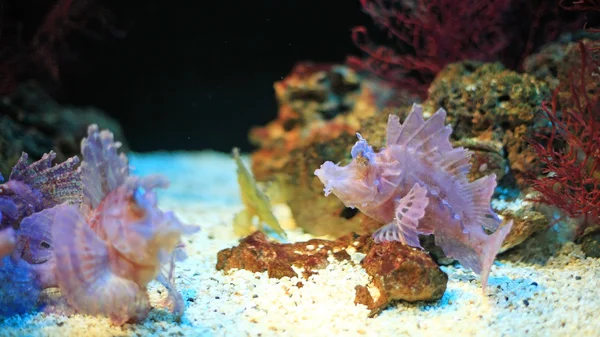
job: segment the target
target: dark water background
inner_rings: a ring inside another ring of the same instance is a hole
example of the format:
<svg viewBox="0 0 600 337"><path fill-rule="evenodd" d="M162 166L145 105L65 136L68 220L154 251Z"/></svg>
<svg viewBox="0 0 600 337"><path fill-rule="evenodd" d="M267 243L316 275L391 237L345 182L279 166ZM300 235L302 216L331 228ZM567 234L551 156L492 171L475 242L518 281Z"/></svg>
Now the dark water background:
<svg viewBox="0 0 600 337"><path fill-rule="evenodd" d="M275 118L277 110L272 83L287 75L296 61L309 60L325 62L343 62L348 54L361 55L350 39L350 29L357 25L371 24L370 18L362 12L358 0L310 0L214 1L192 0L163 1L153 0L112 1L109 7L117 16L119 24L125 27L125 38L107 38L101 41L83 40L76 47L80 66L63 71L60 101L71 104L92 105L103 109L121 122L131 146L135 151L169 150L178 149L191 150L210 149L229 151L234 145L246 150L252 149L246 138L250 126L264 124Z"/></svg>

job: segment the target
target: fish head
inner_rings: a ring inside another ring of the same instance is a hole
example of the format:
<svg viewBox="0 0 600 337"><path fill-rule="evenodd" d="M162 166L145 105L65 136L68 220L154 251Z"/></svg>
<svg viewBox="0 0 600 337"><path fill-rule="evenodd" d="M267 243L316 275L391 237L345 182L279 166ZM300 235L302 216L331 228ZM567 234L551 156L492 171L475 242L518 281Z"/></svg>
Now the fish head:
<svg viewBox="0 0 600 337"><path fill-rule="evenodd" d="M146 178L132 178L125 184L110 193L102 203L103 208L99 224L106 235L101 235L110 245L131 262L138 266L146 268L158 267L166 262L179 244L182 235L194 232L197 228L193 226L184 225L170 212L163 212L158 208L157 195L153 188L165 186L165 181L152 177Z"/></svg>
<svg viewBox="0 0 600 337"><path fill-rule="evenodd" d="M356 207L364 211L366 208L380 205L392 196L401 177L400 164L389 155L388 151L384 149L376 153L361 135L357 134L358 140L351 150L352 160L347 166L341 166L329 161L324 163L320 168L316 170L315 174L325 186L324 191L326 196L333 193L349 207Z"/></svg>

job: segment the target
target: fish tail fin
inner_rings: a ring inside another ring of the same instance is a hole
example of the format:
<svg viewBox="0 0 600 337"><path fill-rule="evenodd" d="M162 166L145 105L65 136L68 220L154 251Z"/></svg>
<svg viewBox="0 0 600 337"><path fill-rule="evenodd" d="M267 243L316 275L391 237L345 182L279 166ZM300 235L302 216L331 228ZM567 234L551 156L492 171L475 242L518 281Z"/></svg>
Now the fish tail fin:
<svg viewBox="0 0 600 337"><path fill-rule="evenodd" d="M483 250L480 258L481 272L481 279L482 287L484 290L487 286L487 283L492 265L506 237L510 233L513 223L512 219L510 221L500 228L495 232L489 236L488 241L483 246Z"/></svg>

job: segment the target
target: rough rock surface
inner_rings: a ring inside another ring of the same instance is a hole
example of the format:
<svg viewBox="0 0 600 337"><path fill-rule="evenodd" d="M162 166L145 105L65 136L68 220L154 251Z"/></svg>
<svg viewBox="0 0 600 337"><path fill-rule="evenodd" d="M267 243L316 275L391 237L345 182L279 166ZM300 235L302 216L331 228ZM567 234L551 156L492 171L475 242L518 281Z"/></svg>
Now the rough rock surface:
<svg viewBox="0 0 600 337"><path fill-rule="evenodd" d="M351 260L351 254L358 252L367 255L360 263L371 277L371 283L356 287L356 303L365 304L371 311L371 315L375 315L395 300L404 300L409 302L422 301L433 301L441 298L445 291L448 278L427 253L422 250L406 246L398 242L375 244L370 235L359 236L355 234L346 235L334 241L317 239L289 244L272 243L262 232L256 232L241 240L238 246L218 251L216 269L227 271L234 269L244 269L254 272L267 272L270 278L294 277L300 276L306 279L328 265L330 256L338 260ZM302 275L297 274L293 267L298 268Z"/></svg>
<svg viewBox="0 0 600 337"><path fill-rule="evenodd" d="M361 120L376 113L376 101L385 99L389 94L389 90L384 92L376 91L381 97L376 97L373 90L362 83L358 75L348 67L329 64L316 64L307 62L297 64L289 75L274 84L276 96L279 106L278 118L265 126L253 128L249 134L250 141L261 148L253 154L252 169L258 181L268 179L289 161L288 153L292 150L325 138L331 140L345 132L352 134L361 126Z"/></svg>
<svg viewBox="0 0 600 337"><path fill-rule="evenodd" d="M600 231L596 231L582 237L581 242L581 246L582 250L586 255L587 257L600 258Z"/></svg>
<svg viewBox="0 0 600 337"><path fill-rule="evenodd" d="M79 154L79 143L86 134L88 125L93 123L98 124L101 129L110 129L114 134L116 139L124 141L123 132L118 123L99 110L92 108L79 108L59 105L34 82L29 82L22 85L11 95L0 99L0 172L6 177L24 150L33 159L39 159L42 155L50 150L54 150L57 154L56 162L61 162L72 156ZM127 147L124 143L124 150L127 151Z"/></svg>
<svg viewBox="0 0 600 337"><path fill-rule="evenodd" d="M527 206L524 207L517 210L506 209L499 212L505 221L513 220L513 226L510 233L506 237L500 250L501 253L520 244L533 234L550 228L550 224L546 216L537 210L533 204L527 202Z"/></svg>
<svg viewBox="0 0 600 337"><path fill-rule="evenodd" d="M371 310L370 317L377 314L395 300L403 300L408 302L423 301L431 301L440 299L444 294L448 280L448 275L441 270L428 254L421 250L410 247L397 242L388 242L380 244L372 245L366 256L360 263L372 278L372 282L366 286L357 286L355 303L365 304Z"/></svg>
<svg viewBox="0 0 600 337"><path fill-rule="evenodd" d="M350 259L345 249L351 244L353 236L343 237L335 241L316 239L303 242L288 244L283 244L270 241L264 233L258 231L241 240L238 246L218 251L216 269L227 271L234 269L243 269L255 272L267 271L269 276L275 278L298 276L291 266L303 269L303 276L307 278L319 269L325 268L328 264L327 260L330 254L339 260Z"/></svg>
<svg viewBox="0 0 600 337"><path fill-rule="evenodd" d="M448 114L447 122L453 126L452 139L474 143L473 151L480 151L478 143L494 144L489 148L506 149L506 154L496 150L492 152L505 158L510 171L518 185L523 185L526 176L541 171L536 159L524 138L536 122L542 101L550 97L550 91L547 84L528 74L522 74L506 69L499 63L482 63L469 61L449 65L438 75L429 88L429 98L424 104L424 110L432 112L441 107L447 110ZM482 165L474 165L472 169L484 175L499 171L496 167L500 162L492 156L489 163L482 169ZM478 175L472 171L473 177Z"/></svg>
<svg viewBox="0 0 600 337"><path fill-rule="evenodd" d="M346 208L337 198L323 196L323 187L313 173L326 160L346 164L350 159L350 149L356 140L355 132L360 132L377 151L385 142L385 127L389 113L398 115L403 121L411 106L384 107L380 103L390 92L378 93L379 88L359 78L359 86L337 97L331 83L352 83L356 75L342 67L298 66L288 77L275 85L280 107L280 117L266 127L253 130L251 136L262 149L253 154L253 170L258 181L274 182L281 202L289 205L297 226L314 235L331 235L336 237L353 232L361 234L371 233L382 225L353 209ZM545 78L508 70L498 63L463 62L450 65L440 73L430 87L429 97L423 104L427 113L432 113L442 106L448 113L447 121L454 129L451 139L454 146L463 146L472 152L470 180L494 173L500 184L513 188L526 187L526 179L541 171L536 158L525 139L541 121L538 117L542 100L550 98L550 90ZM515 218L515 228L502 249L509 249L543 227L541 217L528 214L526 219L508 212L506 217ZM335 116L324 114L326 104L331 105L331 97L336 97ZM437 256L438 262L450 262L442 256ZM341 103L352 109L339 109Z"/></svg>
<svg viewBox="0 0 600 337"><path fill-rule="evenodd" d="M539 80L545 81L552 89L556 88L561 83L568 81L569 75L572 69L580 64L581 58L578 45L579 40L588 45L598 44L598 42L591 39L595 36L585 33L590 36L580 35L566 38L561 41L548 44L541 48L540 51L527 57L524 62L523 66L525 72L533 76ZM568 85L563 88L568 90ZM596 38L600 37L597 33Z"/></svg>

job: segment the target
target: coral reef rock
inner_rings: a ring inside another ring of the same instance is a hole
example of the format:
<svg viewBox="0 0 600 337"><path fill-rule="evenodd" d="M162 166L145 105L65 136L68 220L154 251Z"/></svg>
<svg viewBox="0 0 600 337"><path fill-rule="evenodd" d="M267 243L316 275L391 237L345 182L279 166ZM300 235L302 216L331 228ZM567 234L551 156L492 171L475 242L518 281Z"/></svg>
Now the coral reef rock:
<svg viewBox="0 0 600 337"><path fill-rule="evenodd" d="M7 175L20 157L22 152L27 152L33 158L38 159L50 149L57 153L56 161L61 162L79 153L79 144L82 138L86 136L88 124L97 124L102 128L110 129L114 132L117 139L124 140L122 131L118 123L99 110L92 108L78 108L59 105L34 82L29 82L20 86L12 95L0 99L0 173Z"/></svg>
<svg viewBox="0 0 600 337"><path fill-rule="evenodd" d="M290 151L315 143L335 139L343 133L355 134L365 119L376 114L379 106L384 106L390 102L396 103L404 99L411 100L404 94L397 94L394 89L383 83L364 80L355 72L346 66L329 64L316 64L305 62L296 65L288 76L274 84L279 110L277 118L265 126L252 128L249 135L250 141L261 148L252 155L252 170L258 181L268 180L273 173L277 173L290 159L288 155Z"/></svg>
<svg viewBox="0 0 600 337"><path fill-rule="evenodd" d="M380 224L374 224L360 213L345 207L340 200L328 200L322 197L322 187L312 173L324 160L349 161L348 152L354 142L355 133L367 125L386 123L381 117L383 108L412 104L417 98L396 90L387 84L377 80L363 78L347 66L305 62L297 64L288 76L274 85L279 107L278 118L265 126L252 128L249 140L260 148L252 156L252 172L259 183L271 183L276 194L281 197L278 201L288 204L292 211L295 222L304 229L314 235L332 234L338 236L352 232L365 233L365 228L376 229ZM379 133L379 128L372 126L372 130ZM380 139L373 135L372 139Z"/></svg>
<svg viewBox="0 0 600 337"><path fill-rule="evenodd" d="M446 289L448 277L437 265L428 254L421 250L410 247L397 242L386 242L381 244L373 245L361 263L367 272L372 278L372 282L366 286L357 286L355 302L366 305L371 311L370 316L377 314L395 300L402 300L410 302L421 301L431 301L441 299Z"/></svg>
<svg viewBox="0 0 600 337"><path fill-rule="evenodd" d="M352 244L353 235L349 235L335 241L316 239L303 242L288 244L283 244L270 241L264 233L258 231L241 240L238 246L218 251L216 269L220 270L243 269L255 272L268 272L269 277L276 278L298 276L291 266L303 269L303 277L307 278L318 270L324 268L329 264L327 260L330 254L339 260L345 260L351 258L345 249Z"/></svg>
<svg viewBox="0 0 600 337"><path fill-rule="evenodd" d="M596 231L586 235L582 237L581 242L581 247L583 251L587 257L600 258L600 231Z"/></svg>
<svg viewBox="0 0 600 337"><path fill-rule="evenodd" d="M429 98L424 103L424 111L436 111L440 106L449 112L447 122L453 126L453 138L462 142L463 147L473 142L473 149L476 153L492 152L491 158L484 156L480 165L473 165L471 174L475 177L481 174L485 175L494 172L500 172L504 170L495 166L502 165L503 161L498 161L499 156L506 158L508 165L498 178L502 178L509 168L517 183L522 185L526 176L541 170L533 153L529 148L524 137L533 126L542 101L550 97L550 91L547 84L531 75L518 73L506 69L499 63L483 63L468 61L449 65L440 72L429 88ZM486 149L482 149L481 143L486 143ZM502 153L502 148L506 149L506 153Z"/></svg>
<svg viewBox="0 0 600 337"><path fill-rule="evenodd" d="M535 209L535 205L531 203L527 203L523 207L516 210L509 209L505 209L499 212L505 221L513 220L513 224L512 229L505 239L500 250L501 253L520 244L533 234L548 229L550 226L549 221L545 215Z"/></svg>
<svg viewBox="0 0 600 337"><path fill-rule="evenodd" d="M571 70L580 65L581 59L581 55L579 49L579 40L587 45L592 45L599 42L591 40L593 35L586 38L581 38L584 36L575 36L563 39L563 41L548 44L541 48L538 52L527 57L524 61L523 67L525 72L546 83L553 89L557 87L560 83L564 83L564 91L569 89L567 84ZM596 33L597 38L600 36Z"/></svg>
<svg viewBox="0 0 600 337"><path fill-rule="evenodd" d="M282 244L269 241L266 235L261 232L256 232L242 240L238 246L222 250L218 253L216 270L245 269L254 272L267 272L269 277L276 278L300 276L306 278L329 265L329 257L333 256L336 260L351 260L350 254L356 252L367 254L361 264L372 278L371 284L357 286L355 303L365 304L371 311L371 315L375 315L387 306L392 300L419 301L431 301L441 298L446 288L448 277L431 258L426 252L403 245L397 242L375 244L370 235L359 235L351 233L334 241L318 239L288 244ZM294 268L301 272L299 276Z"/></svg>

